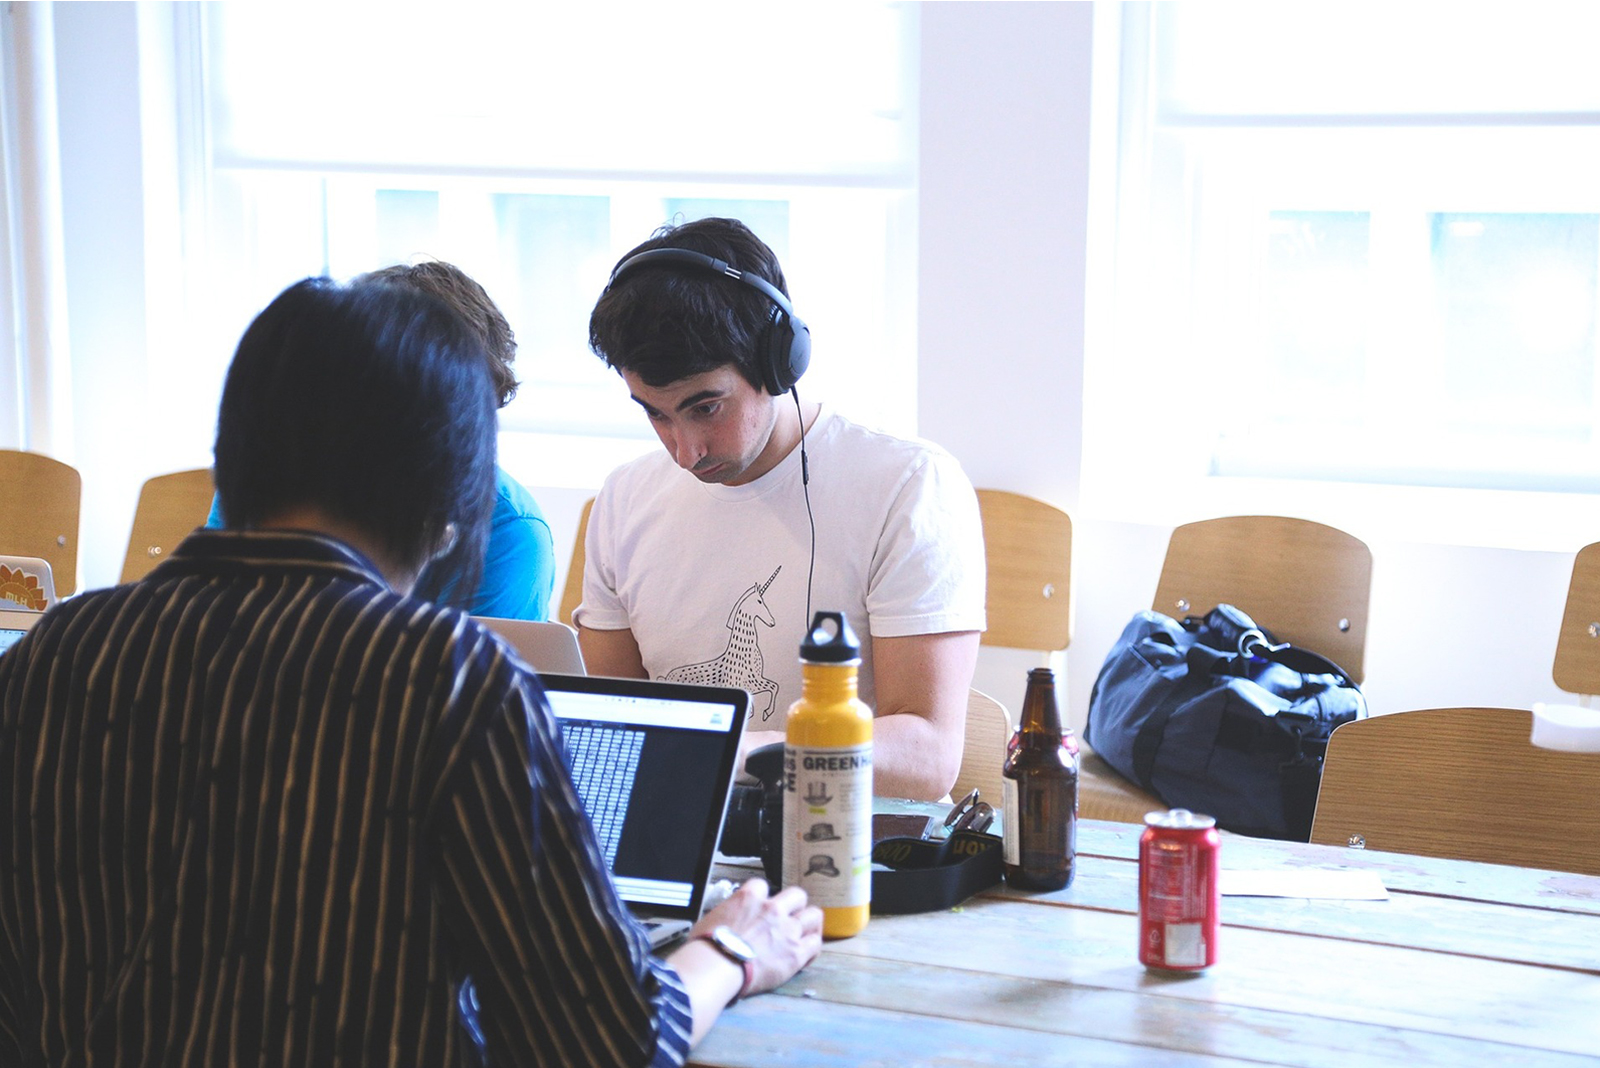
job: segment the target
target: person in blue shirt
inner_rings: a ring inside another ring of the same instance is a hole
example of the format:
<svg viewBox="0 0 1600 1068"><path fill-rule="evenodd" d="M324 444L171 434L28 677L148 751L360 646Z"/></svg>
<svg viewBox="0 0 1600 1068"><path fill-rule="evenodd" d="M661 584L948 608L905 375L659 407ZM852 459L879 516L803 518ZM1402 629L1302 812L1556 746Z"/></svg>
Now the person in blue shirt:
<svg viewBox="0 0 1600 1068"><path fill-rule="evenodd" d="M531 620L548 619L555 572L553 538L548 524L533 496L497 464L495 471L495 494L486 549L477 569L464 557L470 547L461 545L431 563L417 581L416 595L481 616ZM412 265L398 264L362 275L359 281L376 280L409 285L442 300L481 337L492 359L490 371L499 404L502 408L514 398L518 384L512 368L517 346L510 325L483 287L459 268L443 261L427 261ZM218 498L214 498L207 528L227 527ZM475 590L469 598L461 594L463 584ZM475 584L463 583L476 570L479 576Z"/></svg>

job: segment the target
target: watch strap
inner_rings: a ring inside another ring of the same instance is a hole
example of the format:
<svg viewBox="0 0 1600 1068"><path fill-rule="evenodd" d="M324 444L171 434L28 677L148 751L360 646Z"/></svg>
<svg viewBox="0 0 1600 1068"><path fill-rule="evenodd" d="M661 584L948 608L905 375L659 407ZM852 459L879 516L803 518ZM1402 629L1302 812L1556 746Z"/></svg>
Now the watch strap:
<svg viewBox="0 0 1600 1068"><path fill-rule="evenodd" d="M716 939L713 932L704 932L694 936L692 940L703 940L713 947L718 953L741 967L743 978L739 989L726 1005L731 1007L749 993L755 978L755 964L753 959L743 957L737 954Z"/></svg>

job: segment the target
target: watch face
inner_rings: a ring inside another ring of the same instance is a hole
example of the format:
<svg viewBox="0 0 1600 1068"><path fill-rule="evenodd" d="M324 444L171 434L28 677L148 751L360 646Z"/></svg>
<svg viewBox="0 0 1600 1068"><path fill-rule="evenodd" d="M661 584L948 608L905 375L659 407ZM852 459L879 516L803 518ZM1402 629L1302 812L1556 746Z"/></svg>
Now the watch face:
<svg viewBox="0 0 1600 1068"><path fill-rule="evenodd" d="M752 961L756 956L755 952L748 942L726 925L715 928L711 933L711 937L717 946L730 955L741 961Z"/></svg>

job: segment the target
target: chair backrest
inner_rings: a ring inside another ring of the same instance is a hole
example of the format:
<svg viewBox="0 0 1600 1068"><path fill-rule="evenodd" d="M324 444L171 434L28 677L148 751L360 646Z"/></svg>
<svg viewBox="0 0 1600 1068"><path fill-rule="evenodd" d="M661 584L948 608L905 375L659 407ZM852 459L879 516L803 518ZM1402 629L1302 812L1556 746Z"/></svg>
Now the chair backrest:
<svg viewBox="0 0 1600 1068"><path fill-rule="evenodd" d="M587 526L595 499L591 497L582 505L571 557L558 610L557 621L576 626L572 614L582 601L583 575L586 561L585 544Z"/></svg>
<svg viewBox="0 0 1600 1068"><path fill-rule="evenodd" d="M1185 524L1173 530L1154 598L1153 609L1176 618L1204 613L1222 602L1238 607L1277 638L1322 654L1344 668L1357 683L1364 679L1364 651L1371 581L1371 552L1363 542L1342 530L1307 520L1276 516L1234 516Z"/></svg>
<svg viewBox="0 0 1600 1068"><path fill-rule="evenodd" d="M50 564L57 595L62 598L75 592L82 488L81 476L73 467L37 453L0 449L0 554L42 558Z"/></svg>
<svg viewBox="0 0 1600 1068"><path fill-rule="evenodd" d="M1526 710L1497 708L1444 708L1394 713L1353 721L1336 729L1329 742L1310 841L1343 845L1359 834L1366 848L1600 875L1600 754L1546 750L1531 745L1532 713Z"/></svg>
<svg viewBox="0 0 1600 1068"><path fill-rule="evenodd" d="M987 568L987 628L980 641L986 645L1050 652L1067 649L1072 637L1071 563L1072 525L1068 513L1042 500L1006 491L977 489L983 527Z"/></svg>
<svg viewBox="0 0 1600 1068"><path fill-rule="evenodd" d="M1011 732L1009 715L1001 703L976 689L970 689L965 730L965 740L958 777L951 791L952 797L958 800L974 789L999 812L1002 804L1002 769Z"/></svg>
<svg viewBox="0 0 1600 1068"><path fill-rule="evenodd" d="M1554 659L1552 675L1557 686L1570 693L1589 695L1600 694L1600 543L1593 543L1580 550L1576 556Z"/></svg>
<svg viewBox="0 0 1600 1068"><path fill-rule="evenodd" d="M152 477L142 485L120 579L124 583L137 581L162 561L183 538L207 522L214 495L213 477L209 467Z"/></svg>

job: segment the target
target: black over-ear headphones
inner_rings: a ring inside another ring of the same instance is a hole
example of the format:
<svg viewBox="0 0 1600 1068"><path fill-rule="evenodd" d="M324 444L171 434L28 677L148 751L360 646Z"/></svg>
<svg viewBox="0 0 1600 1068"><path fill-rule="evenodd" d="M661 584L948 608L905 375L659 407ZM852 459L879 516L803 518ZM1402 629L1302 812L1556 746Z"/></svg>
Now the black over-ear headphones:
<svg viewBox="0 0 1600 1068"><path fill-rule="evenodd" d="M753 287L768 297L772 304L765 333L756 353L757 369L768 392L778 397L792 389L808 366L810 354L810 329L794 312L787 298L772 284L759 276L741 271L718 259L692 250L677 248L657 248L638 253L617 266L608 283L608 289L635 268L651 263L672 263L687 264L723 275Z"/></svg>

